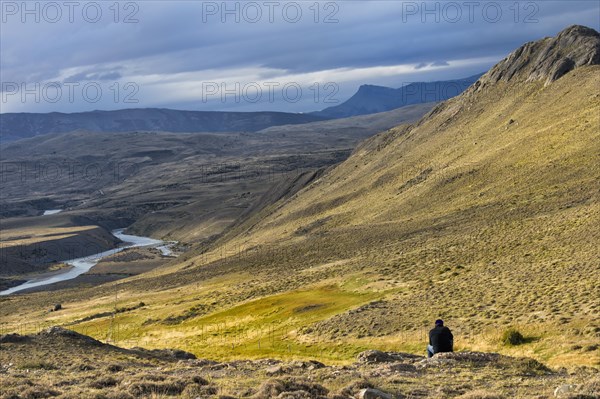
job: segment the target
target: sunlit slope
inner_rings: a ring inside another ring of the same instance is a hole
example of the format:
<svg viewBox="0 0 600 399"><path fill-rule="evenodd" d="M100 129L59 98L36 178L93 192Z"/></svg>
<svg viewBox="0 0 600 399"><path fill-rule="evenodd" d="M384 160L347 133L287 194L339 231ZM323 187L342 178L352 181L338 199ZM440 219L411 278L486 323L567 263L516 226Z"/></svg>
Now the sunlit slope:
<svg viewBox="0 0 600 399"><path fill-rule="evenodd" d="M498 330L515 324L540 342L528 348L549 357L560 354L563 359L598 362L597 353L584 356L569 352L568 344L597 340L600 327L597 277L599 272L600 214L599 198L600 176L600 67L584 66L547 85L545 80L526 81L528 77L491 83L441 105L414 127L390 130L364 143L351 158L304 190L258 224L225 244L222 248L277 247L281 257L271 256L264 268L309 269L317 259L348 261L332 269L329 276L347 282L357 277L366 291L387 290L385 305L357 313L346 313L309 328L334 339L395 334L402 331L420 328L436 317L448 318L463 336L477 336L487 329ZM286 255L301 247L317 256L288 259ZM487 346L487 341L475 338L470 345Z"/></svg>
<svg viewBox="0 0 600 399"><path fill-rule="evenodd" d="M492 81L494 70L463 95L436 108L417 125L389 130L363 143L348 160L274 208L258 222L237 228L214 250L185 262L186 271L159 277L164 284L175 284L175 276L182 279L241 270L251 273L246 283L232 282L222 295L231 303L322 284L334 284L342 290L372 294L383 301L305 325L294 342L329 342L333 345L373 345L417 348L423 331L436 317L444 317L455 328L461 347L507 351L498 344L498 335L509 326L517 326L530 340L517 350L558 363L598 363L597 352L582 354L578 348L597 342L600 325L597 285L600 208L598 201L600 177L600 66L581 66L556 80L532 79L529 73L513 75L511 79Z"/></svg>
<svg viewBox="0 0 600 399"><path fill-rule="evenodd" d="M369 140L359 147L352 157L308 188L252 230L251 239L263 241L299 240L307 226L319 221L319 226L312 226L311 232L341 233L359 228L373 229L379 227L408 229L412 226L426 227L446 223L448 228L458 228L470 222L479 222L506 224L510 219L523 220L526 216L543 215L550 217L597 206L598 190L600 79L598 66L578 70L545 89L541 83L515 84L500 83L482 93L473 93L439 106L416 127L393 129ZM460 225L452 224L453 220L461 220Z"/></svg>

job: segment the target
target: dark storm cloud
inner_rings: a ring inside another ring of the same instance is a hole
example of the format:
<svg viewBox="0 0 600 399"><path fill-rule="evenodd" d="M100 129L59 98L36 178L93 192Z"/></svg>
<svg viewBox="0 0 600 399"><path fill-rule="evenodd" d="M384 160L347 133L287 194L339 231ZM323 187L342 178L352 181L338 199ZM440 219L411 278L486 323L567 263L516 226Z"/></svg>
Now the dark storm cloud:
<svg viewBox="0 0 600 399"><path fill-rule="evenodd" d="M272 104L222 103L209 104L193 97L202 87L193 81L221 78L241 82L278 79L285 75L300 80L312 79L339 80L339 96L350 96L362 82L397 86L406 81L463 77L482 71L525 42L553 35L571 24L584 24L598 29L599 4L595 1L453 2L352 1L320 2L317 16L312 2L298 2L303 16L296 22L292 22L293 12L284 15L283 9L294 2L277 3L272 21L264 2L255 2L263 15L259 21L252 21L254 15L220 9L224 3L231 9L247 7L248 2L121 2L118 16L109 7L112 3L102 3L102 17L92 23L89 16L76 10L73 21L67 20L65 11L61 20L49 23L42 14L39 23L30 18L23 22L20 14L6 8L6 4L20 5L24 3L2 1L1 62L2 82L88 81L134 83L139 86L139 102L134 106L161 106L207 108L213 109L266 107L272 109L305 111L324 107L307 101ZM95 103L76 101L66 104L26 104L7 101L2 103L3 113L13 110L74 111L99 108L122 108L130 105L103 100ZM389 72L376 68L409 65L408 69Z"/></svg>

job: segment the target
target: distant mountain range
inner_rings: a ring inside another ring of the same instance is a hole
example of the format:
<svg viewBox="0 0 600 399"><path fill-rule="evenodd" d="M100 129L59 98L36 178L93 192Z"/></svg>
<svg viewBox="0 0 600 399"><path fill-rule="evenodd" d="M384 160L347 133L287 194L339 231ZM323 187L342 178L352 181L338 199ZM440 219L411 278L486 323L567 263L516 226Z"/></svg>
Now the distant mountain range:
<svg viewBox="0 0 600 399"><path fill-rule="evenodd" d="M428 82L417 82L409 84L397 89L387 87L371 85L362 85L357 92L350 99L339 105L327 108L321 111L310 113L313 115L328 118L339 118L383 112L414 104L443 101L460 94L479 79L483 74L481 73L467 78L455 80Z"/></svg>
<svg viewBox="0 0 600 399"><path fill-rule="evenodd" d="M76 113L12 113L0 114L0 139L2 143L49 133L61 133L82 130L98 132L157 131L180 132L249 132L261 130L272 126L298 124L319 121L330 118L307 114L272 112L238 112L186 111L167 109L147 108L143 109L127 109L111 111L96 111Z"/></svg>
<svg viewBox="0 0 600 399"><path fill-rule="evenodd" d="M464 79L430 82L417 82L395 89L381 86L367 85L361 86L356 94L342 104L311 113L256 112L186 111L169 109L149 108L128 109L109 111L95 111L75 113L10 113L0 114L0 141L8 142L50 133L63 133L81 130L93 132L161 131L170 132L253 132L276 126L301 124L384 112L410 105L443 101L461 93L478 79L481 73Z"/></svg>

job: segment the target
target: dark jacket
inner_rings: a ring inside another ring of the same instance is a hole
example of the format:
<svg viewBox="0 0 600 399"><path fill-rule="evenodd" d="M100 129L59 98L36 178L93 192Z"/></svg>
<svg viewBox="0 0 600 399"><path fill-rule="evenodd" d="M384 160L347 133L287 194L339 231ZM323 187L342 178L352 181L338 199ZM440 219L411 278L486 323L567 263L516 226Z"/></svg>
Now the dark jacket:
<svg viewBox="0 0 600 399"><path fill-rule="evenodd" d="M429 344L433 347L434 353L445 352L453 352L453 336L449 328L444 326L437 326L429 332Z"/></svg>

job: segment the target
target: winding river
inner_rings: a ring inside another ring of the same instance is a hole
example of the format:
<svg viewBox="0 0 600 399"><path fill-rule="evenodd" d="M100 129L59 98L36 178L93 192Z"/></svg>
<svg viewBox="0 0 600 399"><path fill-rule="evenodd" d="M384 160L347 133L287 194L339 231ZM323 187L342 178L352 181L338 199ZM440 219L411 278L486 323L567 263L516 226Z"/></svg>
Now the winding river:
<svg viewBox="0 0 600 399"><path fill-rule="evenodd" d="M88 271L99 262L102 258L119 252L127 248L140 247L155 247L159 249L164 256L171 256L170 243L160 240L145 237L123 234L124 229L118 229L111 232L117 238L127 244L124 246L88 256L61 262L72 266L69 270L49 276L34 278L24 283L0 292L0 295L7 295L30 288L42 286L72 279Z"/></svg>

